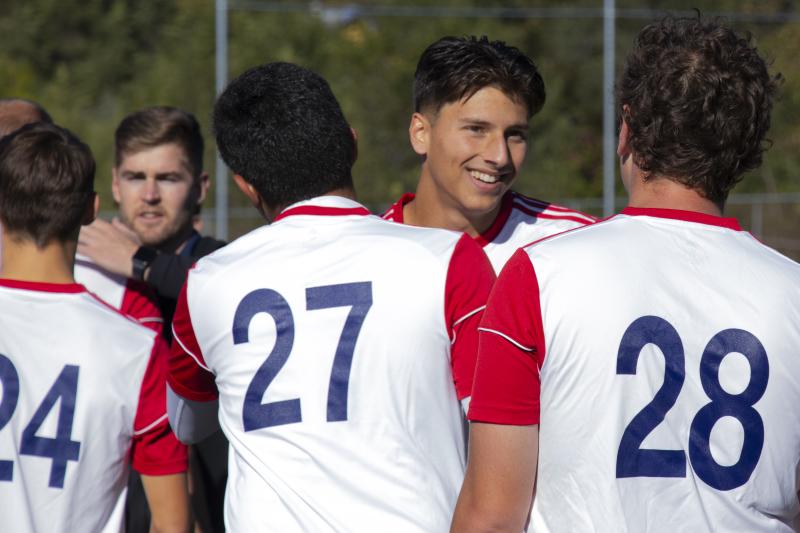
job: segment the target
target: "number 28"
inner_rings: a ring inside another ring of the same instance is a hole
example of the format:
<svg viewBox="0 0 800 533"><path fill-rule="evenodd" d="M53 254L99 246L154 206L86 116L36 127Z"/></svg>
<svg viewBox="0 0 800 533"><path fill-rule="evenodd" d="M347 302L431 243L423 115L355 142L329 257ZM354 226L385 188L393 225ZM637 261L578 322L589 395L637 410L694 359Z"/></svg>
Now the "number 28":
<svg viewBox="0 0 800 533"><path fill-rule="evenodd" d="M765 393L769 377L769 364L765 348L753 334L740 329L726 329L716 334L705 347L700 362L700 378L703 389L710 401L698 411L691 423L688 447L690 461L695 472L708 485L719 490L732 490L748 481L758 462L764 445L764 422L753 406ZM641 449L641 443L663 420L676 401L685 380L685 361L683 345L679 334L669 322L657 316L643 316L634 321L624 333L618 350L617 374L635 375L640 352L646 344L655 344L665 357L665 376L663 384L654 397L630 422L623 433L617 454L616 477L686 477L686 456L684 450ZM728 466L718 464L711 454L710 443L711 432L715 424L724 416L734 417L744 428L744 440L740 457L735 464ZM723 359L731 353L740 353L748 360L751 370L750 380L745 390L738 394L729 394L720 385L719 367Z"/></svg>

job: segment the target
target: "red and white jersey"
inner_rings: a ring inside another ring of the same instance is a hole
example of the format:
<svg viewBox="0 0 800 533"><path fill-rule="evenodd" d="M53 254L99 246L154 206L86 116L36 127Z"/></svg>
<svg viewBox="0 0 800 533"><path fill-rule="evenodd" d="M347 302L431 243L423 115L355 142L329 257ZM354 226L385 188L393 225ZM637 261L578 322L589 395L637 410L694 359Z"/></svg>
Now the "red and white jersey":
<svg viewBox="0 0 800 533"><path fill-rule="evenodd" d="M459 399L470 395L477 345L477 326L495 275L483 252L468 236L449 231L396 225L371 215L362 205L342 197L324 196L289 206L270 226L263 226L199 261L191 271L179 300L173 324L174 340L168 381L174 393L195 402L219 398L219 421L232 446L225 510L227 528L233 531L338 532L383 531L423 532L447 531L464 473L465 461L463 418Z"/></svg>
<svg viewBox="0 0 800 533"><path fill-rule="evenodd" d="M483 233L475 238L476 242L482 246L497 274L518 248L555 234L596 222L595 218L580 212L524 196L514 191L508 191L502 199L500 212L491 226ZM414 199L414 193L406 193L382 215L384 219L403 224L403 207Z"/></svg>
<svg viewBox="0 0 800 533"><path fill-rule="evenodd" d="M18 532L51 531L122 531L128 464L144 475L160 475L186 471L186 449L175 447L166 416L165 379L168 350L161 337L118 313L77 284L53 284L0 280L0 380L3 392L0 404L0 499L3 509L2 530Z"/></svg>
<svg viewBox="0 0 800 533"><path fill-rule="evenodd" d="M736 220L684 211L628 208L622 214L589 227L553 237L519 251L509 262L497 282L481 325L480 353L469 417L473 420L514 425L541 424L538 479L530 529L534 531L728 532L791 531L799 513L800 455L800 266L740 230Z"/></svg>
<svg viewBox="0 0 800 533"><path fill-rule="evenodd" d="M125 315L137 321L143 325L159 333L163 326L163 319L153 290L144 283L109 272L98 265L85 256L78 255L75 262L74 273L75 280L85 286L88 290Z"/></svg>

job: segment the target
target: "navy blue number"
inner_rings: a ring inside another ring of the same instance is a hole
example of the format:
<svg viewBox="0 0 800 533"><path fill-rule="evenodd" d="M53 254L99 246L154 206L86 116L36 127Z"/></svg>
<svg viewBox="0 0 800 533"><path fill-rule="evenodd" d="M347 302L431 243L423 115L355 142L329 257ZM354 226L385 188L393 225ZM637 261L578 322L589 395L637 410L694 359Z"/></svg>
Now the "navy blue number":
<svg viewBox="0 0 800 533"><path fill-rule="evenodd" d="M53 461L49 481L49 486L55 488L63 488L67 465L68 461L78 461L81 443L71 440L72 429L77 391L79 367L74 365L65 365L61 372L33 416L30 422L23 431L20 450L20 454L52 458ZM54 407L60 397L61 401L57 424L57 430L55 438L37 436L36 434L48 414Z"/></svg>
<svg viewBox="0 0 800 533"><path fill-rule="evenodd" d="M331 422L347 420L348 392L351 366L356 342L366 315L372 305L372 289L371 282L358 282L354 283L308 288L306 292L307 310L315 310L339 307L351 307L339 340L335 354L329 384L327 408L327 421Z"/></svg>
<svg viewBox="0 0 800 533"><path fill-rule="evenodd" d="M249 325L254 316L259 313L267 313L273 318L276 328L276 340L273 349L259 368L247 389L243 406L243 425L245 431L252 431L257 429L298 422L302 421L300 402L299 398L274 402L262 403L263 397L267 388L287 361L293 345L294 337L294 322L291 310L285 299L276 291L269 289L258 289L246 295L237 308L234 316L233 331L233 343L238 344L249 342Z"/></svg>
<svg viewBox="0 0 800 533"><path fill-rule="evenodd" d="M728 329L718 333L710 340L703 353L700 365L700 377L703 388L711 402L702 407L695 417L691 425L689 447L689 456L694 469L702 480L710 486L719 490L729 490L742 485L749 479L759 460L764 445L764 426L762 418L752 406L764 395L769 377L769 365L765 349L758 339L749 332L738 329ZM719 465L712 457L710 449L710 435L713 427L722 416L729 416L738 419L744 430L744 442L739 460L734 465L726 466ZM721 387L719 379L719 367L725 357L733 352L740 353L747 358L751 369L750 381L744 391L736 395L729 394Z"/></svg>
<svg viewBox="0 0 800 533"><path fill-rule="evenodd" d="M2 401L0 401L0 429L1 431L10 420L14 412L17 405L19 394L19 378L15 367L9 358L4 355L0 354L0 381L2 384ZM12 481L13 477L13 461L9 460L0 460L0 481Z"/></svg>
<svg viewBox="0 0 800 533"><path fill-rule="evenodd" d="M257 371L246 392L243 408L243 423L245 431L249 431L302 421L300 398L275 402L262 403L265 391L289 358L294 340L294 322L292 312L286 300L276 291L269 289L258 289L246 295L237 308L234 316L233 331L234 344L249 342L249 325L255 315L262 312L271 315L276 325L276 340L273 349ZM348 393L350 373L356 342L366 315L372 305L372 282L353 283L307 288L306 293L307 310L316 310L340 307L351 307L340 337L334 357L329 384L327 406L327 418L329 422L347 420Z"/></svg>
<svg viewBox="0 0 800 533"><path fill-rule="evenodd" d="M625 331L618 351L617 374L635 375L639 356L643 347L648 344L654 344L661 350L665 359L665 378L663 384L654 397L633 419L623 433L617 455L616 472L617 478L635 477L686 477L686 462L684 450L672 450L640 449L641 444L648 434L664 420L666 414L676 402L685 378L685 363L683 346L680 337L674 327L665 320L655 316L644 316L634 321Z"/></svg>
<svg viewBox="0 0 800 533"><path fill-rule="evenodd" d="M741 329L727 329L716 334L707 345L700 359L700 377L702 386L710 402L701 408L692 420L688 445L690 462L698 477L716 490L731 490L748 482L760 458L764 442L764 422L753 406L765 393L769 378L769 361L764 347L754 335ZM663 421L667 411L674 405L685 378L685 364L683 348L679 335L666 320L654 316L645 316L634 321L624 333L618 353L617 374L635 374L639 353L646 344L654 344L662 350L666 362L664 383L652 401L628 424L621 440L617 458L617 477L685 477L686 461L684 452L673 450L643 450L639 447L646 436ZM734 417L743 426L744 440L740 457L734 465L722 466L713 458L710 447L711 432L715 424L724 416ZM745 390L738 394L730 394L721 387L719 376L719 369L723 359L732 353L739 353L746 357L750 366L750 379Z"/></svg>

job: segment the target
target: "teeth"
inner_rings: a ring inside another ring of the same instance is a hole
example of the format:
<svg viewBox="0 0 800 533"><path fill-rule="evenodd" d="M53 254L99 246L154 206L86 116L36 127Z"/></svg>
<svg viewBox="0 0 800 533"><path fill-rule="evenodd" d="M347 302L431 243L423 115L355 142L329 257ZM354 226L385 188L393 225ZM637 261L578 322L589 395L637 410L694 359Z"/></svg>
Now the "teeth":
<svg viewBox="0 0 800 533"><path fill-rule="evenodd" d="M499 181L498 177L489 175L478 171L470 171L471 176L485 183L495 183Z"/></svg>

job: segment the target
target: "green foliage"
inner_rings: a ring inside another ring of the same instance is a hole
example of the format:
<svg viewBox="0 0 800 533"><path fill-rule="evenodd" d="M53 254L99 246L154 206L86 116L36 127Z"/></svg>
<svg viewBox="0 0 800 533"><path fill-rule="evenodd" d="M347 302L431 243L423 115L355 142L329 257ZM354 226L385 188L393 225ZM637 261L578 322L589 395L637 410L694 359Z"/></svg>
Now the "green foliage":
<svg viewBox="0 0 800 533"><path fill-rule="evenodd" d="M359 137L359 160L354 171L360 198L377 209L415 187L420 163L408 144L407 129L411 111L411 81L418 56L429 43L444 35L484 34L517 46L533 56L545 79L548 97L544 110L532 120L531 150L516 187L523 192L548 199L600 196L602 188L602 20L598 18L519 18L407 16L364 16L334 22L335 9L353 5L349 0L320 2L285 2L285 11L231 10L229 47L230 71L232 76L255 64L279 60L296 62L322 73L330 82ZM0 30L5 40L0 55L0 85L4 96L27 97L41 102L58 121L76 132L91 145L98 160L98 185L105 209L110 209L110 174L114 128L124 115L143 106L161 104L177 105L196 114L207 136L206 167L213 170L214 152L209 120L214 97L214 2L210 0L4 0L0 12ZM760 46L786 78L782 98L775 109L772 134L774 144L761 169L746 178L740 190L752 192L800 191L800 90L796 52L800 47L800 24L733 21L753 31ZM647 8L688 10L698 5L705 13L767 13L795 9L789 0L649 1L618 0L619 11ZM565 3L552 0L388 0L361 4L373 6L516 8L563 7ZM623 16L617 21L616 62L619 68L636 32L647 20ZM245 199L230 186L232 206L247 206ZM568 5L598 10L601 2L582 0Z"/></svg>

